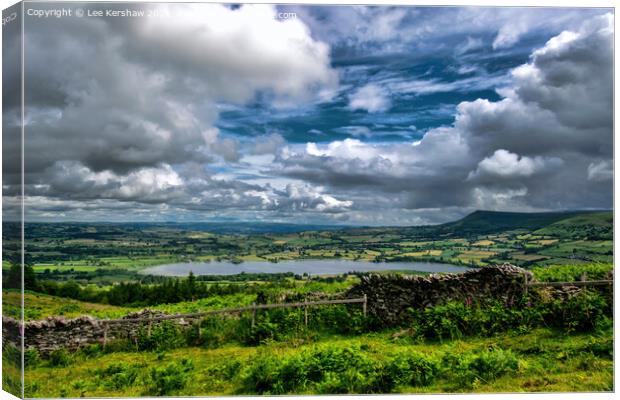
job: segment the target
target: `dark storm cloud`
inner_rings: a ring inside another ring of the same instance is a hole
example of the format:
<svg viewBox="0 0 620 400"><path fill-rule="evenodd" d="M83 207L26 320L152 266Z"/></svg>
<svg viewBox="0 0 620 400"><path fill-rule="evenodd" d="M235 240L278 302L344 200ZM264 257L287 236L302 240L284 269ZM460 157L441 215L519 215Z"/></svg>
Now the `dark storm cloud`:
<svg viewBox="0 0 620 400"><path fill-rule="evenodd" d="M154 166L160 163L177 164L187 161L208 162L220 157L229 162L238 158L236 145L232 139L222 138L211 129L218 113L214 103L221 100L242 103L251 99L258 90L272 91L280 102L292 102L314 96L312 87L334 84L336 77L328 65L328 46L312 39L299 21L277 21L270 6L247 6L234 11L219 5L178 6L174 9L185 13L178 19L139 19L120 25L112 18L68 18L62 20L62 30L56 20L30 20L26 34L26 98L28 117L28 152L38 156L26 161L29 171L41 171L58 160L77 160L97 171L109 170L126 173L136 168Z"/></svg>

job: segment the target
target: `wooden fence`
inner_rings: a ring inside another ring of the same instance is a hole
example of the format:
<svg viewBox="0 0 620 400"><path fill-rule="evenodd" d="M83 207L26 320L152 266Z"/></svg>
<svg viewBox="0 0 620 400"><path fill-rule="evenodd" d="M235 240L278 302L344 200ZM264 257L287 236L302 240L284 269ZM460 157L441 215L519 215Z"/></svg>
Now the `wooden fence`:
<svg viewBox="0 0 620 400"><path fill-rule="evenodd" d="M528 292L528 288L533 287L555 287L574 286L578 287L593 286L600 286L613 285L614 280L587 280L587 274L584 272L581 276L579 281L559 282L530 282L527 274L523 274L524 280L524 291L526 295Z"/></svg>
<svg viewBox="0 0 620 400"><path fill-rule="evenodd" d="M107 340L107 331L109 325L137 322L143 322L148 323L147 335L150 335L151 327L153 322L178 319L196 319L211 315L222 314L235 314L252 311L252 319L251 323L254 327L257 310L281 308L304 308L305 325L308 326L308 311L309 307L323 305L348 304L362 304L363 315L367 316L367 297L365 294L362 298L358 298L331 300L308 301L289 303L253 304L249 306L234 308L230 308L192 313L132 318L110 319L99 320L98 322L104 325L104 332L103 343L105 347Z"/></svg>

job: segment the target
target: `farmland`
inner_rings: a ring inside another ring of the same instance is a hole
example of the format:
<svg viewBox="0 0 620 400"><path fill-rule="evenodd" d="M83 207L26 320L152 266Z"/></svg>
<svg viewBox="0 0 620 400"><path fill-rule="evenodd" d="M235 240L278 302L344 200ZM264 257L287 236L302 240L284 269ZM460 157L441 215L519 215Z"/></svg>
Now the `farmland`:
<svg viewBox="0 0 620 400"><path fill-rule="evenodd" d="M275 224L259 233L246 233L245 225L238 226L238 232L233 234L234 224L221 229L208 224L26 224L26 260L39 273L58 271L70 273L109 270L108 279L112 281L127 279L126 271L138 271L154 265L195 261L229 261L233 262L301 260L308 259L337 259L378 262L407 261L427 261L469 266L476 266L508 262L518 266L611 262L613 249L612 236L612 212L522 214L508 213L476 212L458 221L438 226L373 228L355 227L309 231L303 226L283 228ZM4 242L4 271L18 249L13 232L19 227L9 224L5 225Z"/></svg>

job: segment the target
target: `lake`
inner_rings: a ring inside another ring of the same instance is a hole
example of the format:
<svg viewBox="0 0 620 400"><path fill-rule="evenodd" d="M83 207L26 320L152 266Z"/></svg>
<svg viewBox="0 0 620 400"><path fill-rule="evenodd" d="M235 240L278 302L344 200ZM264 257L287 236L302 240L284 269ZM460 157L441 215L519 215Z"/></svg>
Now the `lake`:
<svg viewBox="0 0 620 400"><path fill-rule="evenodd" d="M435 273L457 273L464 272L470 268L448 264L425 262L402 262L376 263L364 261L342 260L306 260L282 261L276 263L261 261L250 261L237 264L225 261L178 263L161 265L145 269L140 272L144 274L171 276L187 276L191 270L195 275L230 275L242 273L281 273L292 272L296 274L324 275L339 274L355 271L360 272L376 271L399 270L415 271Z"/></svg>

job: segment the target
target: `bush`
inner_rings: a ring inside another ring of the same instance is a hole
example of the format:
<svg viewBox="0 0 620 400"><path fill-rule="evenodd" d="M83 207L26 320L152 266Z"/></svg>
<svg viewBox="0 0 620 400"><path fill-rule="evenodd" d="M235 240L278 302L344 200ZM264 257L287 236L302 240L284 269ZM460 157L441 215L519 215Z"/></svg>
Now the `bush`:
<svg viewBox="0 0 620 400"><path fill-rule="evenodd" d="M17 367L21 368L22 359L21 357L21 353L20 349L8 341L2 348L3 356L3 360L8 360L12 364Z"/></svg>
<svg viewBox="0 0 620 400"><path fill-rule="evenodd" d="M534 303L526 296L514 302L506 304L500 301L488 301L472 306L468 306L460 302L452 302L437 306L422 309L411 310L413 323L412 330L416 336L432 339L458 339L464 336L489 335L515 330L522 332L543 326L553 326L572 332L603 331L612 327L611 317L612 313L610 299L603 293L591 290L583 290L577 294L565 300L559 299L545 300L540 298Z"/></svg>
<svg viewBox="0 0 620 400"><path fill-rule="evenodd" d="M280 326L274 323L267 321L263 321L255 324L255 326L250 328L248 334L241 338L243 342L248 345L258 345L270 340L277 340L280 336Z"/></svg>
<svg viewBox="0 0 620 400"><path fill-rule="evenodd" d="M481 353L467 353L459 355L449 354L445 355L443 361L444 368L446 368L447 375L452 377L452 381L456 384L458 388L465 388L470 389L477 381L482 380L485 382L489 382L508 373L517 371L519 367L519 362L517 358L510 350L495 349L491 349Z"/></svg>
<svg viewBox="0 0 620 400"><path fill-rule="evenodd" d="M563 282L580 280L581 276L585 271L589 280L594 280L605 279L608 273L613 270L613 264L601 263L594 263L590 264L560 265L557 266L541 267L532 268L532 271L537 280L544 282L559 281Z"/></svg>
<svg viewBox="0 0 620 400"><path fill-rule="evenodd" d="M25 367L28 368L35 367L40 364L41 359L38 350L35 348L30 348L24 351L24 357Z"/></svg>
<svg viewBox="0 0 620 400"><path fill-rule="evenodd" d="M365 393L389 393L394 391L397 385L426 385L432 383L440 370L440 361L415 352L400 354L389 361L383 361L372 357L360 346L341 347L333 345L315 347L290 357L282 359L275 356L262 354L251 362L244 375L244 388L247 393L272 394L299 393L308 392L326 394Z"/></svg>
<svg viewBox="0 0 620 400"><path fill-rule="evenodd" d="M583 290L576 295L571 297L565 301L555 300L552 306L554 311L550 316L555 324L565 329L570 332L585 332L609 327L611 322L608 316L611 316L611 306L601 294L593 291Z"/></svg>
<svg viewBox="0 0 620 400"><path fill-rule="evenodd" d="M133 384L136 380L141 369L144 368L144 364L130 364L123 362L118 362L120 363L110 365L103 369L99 369L95 371L95 375L102 379L105 387L115 390L119 390L127 387Z"/></svg>
<svg viewBox="0 0 620 400"><path fill-rule="evenodd" d="M72 363L72 359L68 352L64 349L61 349L50 352L48 358L48 365L54 367L64 367L69 365Z"/></svg>
<svg viewBox="0 0 620 400"><path fill-rule="evenodd" d="M415 352L397 354L386 367L387 374L394 380L395 385L425 386L433 383L440 371L441 367L441 363L438 359Z"/></svg>
<svg viewBox="0 0 620 400"><path fill-rule="evenodd" d="M139 330L137 338L137 346L139 350L160 351L181 347L187 344L186 338L182 333L179 327L169 321L163 321L163 322L152 325L150 336L148 333L148 328L144 327Z"/></svg>
<svg viewBox="0 0 620 400"><path fill-rule="evenodd" d="M151 368L149 373L150 383L147 394L151 395L160 396L169 395L184 388L189 378L189 374L194 368L193 362L188 359L184 359L179 362L171 363L164 367L159 367Z"/></svg>

